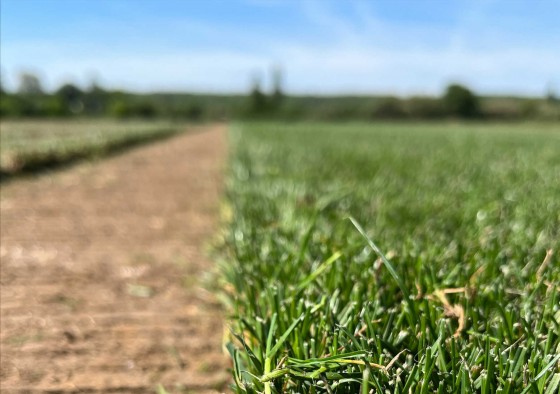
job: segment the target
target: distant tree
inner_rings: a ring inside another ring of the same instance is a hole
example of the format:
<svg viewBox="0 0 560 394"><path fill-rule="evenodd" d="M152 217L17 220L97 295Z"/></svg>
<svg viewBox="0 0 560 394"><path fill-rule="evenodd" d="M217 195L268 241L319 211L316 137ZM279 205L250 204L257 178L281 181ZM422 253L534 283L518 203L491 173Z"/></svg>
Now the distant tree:
<svg viewBox="0 0 560 394"><path fill-rule="evenodd" d="M105 112L107 107L108 101L110 94L106 91L94 80L93 80L89 88L85 93L84 98L85 111L91 114L101 114Z"/></svg>
<svg viewBox="0 0 560 394"><path fill-rule="evenodd" d="M447 111L450 115L465 118L470 118L478 116L480 113L480 106L479 101L475 94L465 87L457 84L452 84L447 88L443 97L443 101Z"/></svg>
<svg viewBox="0 0 560 394"><path fill-rule="evenodd" d="M266 95L262 91L260 81L258 78L254 78L253 85L250 93L249 100L249 113L252 115L261 115L265 113L268 108L268 104Z"/></svg>
<svg viewBox="0 0 560 394"><path fill-rule="evenodd" d="M39 79L36 75L29 73L22 73L19 78L19 82L18 93L24 95L39 95L43 94L43 89L41 83Z"/></svg>
<svg viewBox="0 0 560 394"><path fill-rule="evenodd" d="M68 83L59 88L55 94L59 99L67 110L73 113L78 113L82 111L84 106L83 101L84 92L74 85Z"/></svg>
<svg viewBox="0 0 560 394"><path fill-rule="evenodd" d="M548 88L546 96L546 100L551 103L555 103L555 102L559 101L559 99L552 84Z"/></svg>
<svg viewBox="0 0 560 394"><path fill-rule="evenodd" d="M283 86L283 79L281 67L277 66L272 69L272 88L273 86L271 97L271 103L274 109L278 109L281 105L284 97Z"/></svg>
<svg viewBox="0 0 560 394"><path fill-rule="evenodd" d="M187 119L192 120L199 120L203 117L204 111L203 107L198 103L189 103L191 104L187 105L184 111L184 115Z"/></svg>
<svg viewBox="0 0 560 394"><path fill-rule="evenodd" d="M131 116L131 111L129 105L127 105L126 101L122 100L123 99L119 99L112 103L112 104L109 110L109 113L113 116L117 118L125 118Z"/></svg>
<svg viewBox="0 0 560 394"><path fill-rule="evenodd" d="M537 100L532 99L532 100L523 101L519 106L519 111L521 115L522 116L526 118L534 118L538 117L539 113L539 105Z"/></svg>
<svg viewBox="0 0 560 394"><path fill-rule="evenodd" d="M0 101L1 112L2 116L19 117L27 117L36 116L40 115L40 111L35 103L27 97L19 95L4 95Z"/></svg>
<svg viewBox="0 0 560 394"><path fill-rule="evenodd" d="M41 107L41 111L40 116L58 117L68 115L68 109L63 101L59 97L55 96L49 96L44 98Z"/></svg>
<svg viewBox="0 0 560 394"><path fill-rule="evenodd" d="M133 116L139 117L142 118L152 118L156 116L157 115L157 111L155 107L152 103L148 102L142 102L137 104L132 107L132 112Z"/></svg>
<svg viewBox="0 0 560 394"><path fill-rule="evenodd" d="M4 82L4 74L1 70L0 73L0 94L4 94L5 92L4 85L3 80Z"/></svg>
<svg viewBox="0 0 560 394"><path fill-rule="evenodd" d="M407 114L404 108L403 102L399 99L395 97L389 97L382 99L374 109L373 114L374 119L399 119L406 118Z"/></svg>
<svg viewBox="0 0 560 394"><path fill-rule="evenodd" d="M103 96L107 94L108 92L104 89L95 81L93 81L90 86L87 90L87 94L92 95Z"/></svg>
<svg viewBox="0 0 560 394"><path fill-rule="evenodd" d="M72 84L69 83L62 86L57 90L56 95L62 99L66 102L70 103L75 101L80 100L84 93L79 88Z"/></svg>
<svg viewBox="0 0 560 394"><path fill-rule="evenodd" d="M124 99L119 99L114 102L110 109L110 114L117 118L152 118L157 116L157 111L155 107L152 103L146 101L144 102L135 103L128 101Z"/></svg>
<svg viewBox="0 0 560 394"><path fill-rule="evenodd" d="M412 97L407 100L407 111L412 118L425 119L436 119L441 118L446 116L446 110L441 99L437 98L416 96L417 97Z"/></svg>

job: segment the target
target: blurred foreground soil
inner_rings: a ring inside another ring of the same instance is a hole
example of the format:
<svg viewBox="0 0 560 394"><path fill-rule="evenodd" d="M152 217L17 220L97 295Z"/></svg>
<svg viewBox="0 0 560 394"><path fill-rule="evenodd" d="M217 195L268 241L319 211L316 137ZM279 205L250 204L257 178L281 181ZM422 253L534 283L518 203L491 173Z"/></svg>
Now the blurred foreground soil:
<svg viewBox="0 0 560 394"><path fill-rule="evenodd" d="M207 126L172 139L135 149L119 156L92 163L84 163L56 173L10 182L1 186L1 356L0 385L2 392L121 393L154 393L159 382L170 392L209 393L225 390L229 379L228 362L221 349L222 331L221 311L213 295L201 288L200 277L211 268L203 249L215 230L226 148L225 126Z"/></svg>

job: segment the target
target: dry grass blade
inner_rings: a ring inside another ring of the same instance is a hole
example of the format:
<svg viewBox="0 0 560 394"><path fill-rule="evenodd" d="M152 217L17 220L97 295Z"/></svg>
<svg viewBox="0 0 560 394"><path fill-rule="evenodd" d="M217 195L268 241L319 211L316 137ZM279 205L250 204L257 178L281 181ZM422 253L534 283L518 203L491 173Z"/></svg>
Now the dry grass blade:
<svg viewBox="0 0 560 394"><path fill-rule="evenodd" d="M458 327L454 334L454 338L460 336L463 330L465 329L466 321L464 309L461 305L455 304L451 304L447 298L446 294L463 292L466 290L463 288L455 288L451 289L436 290L432 295L439 300L443 304L444 310L444 314L449 317L456 318L458 321Z"/></svg>
<svg viewBox="0 0 560 394"><path fill-rule="evenodd" d="M536 277L538 281L540 281L544 272L546 268L550 263L552 261L553 249L548 249L544 258L536 273Z"/></svg>
<svg viewBox="0 0 560 394"><path fill-rule="evenodd" d="M386 371L388 372L390 369L403 353L404 353L408 350L405 349L405 350L400 351L397 355L392 358L390 362L389 362L385 368Z"/></svg>

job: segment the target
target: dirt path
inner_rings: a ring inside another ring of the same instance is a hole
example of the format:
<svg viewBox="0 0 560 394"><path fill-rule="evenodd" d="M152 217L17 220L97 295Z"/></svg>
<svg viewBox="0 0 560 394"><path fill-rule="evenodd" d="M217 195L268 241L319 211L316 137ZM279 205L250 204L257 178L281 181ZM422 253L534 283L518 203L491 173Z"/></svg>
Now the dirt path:
<svg viewBox="0 0 560 394"><path fill-rule="evenodd" d="M227 360L221 351L222 323L219 307L211 294L200 288L200 277L210 267L202 249L215 229L219 195L226 148L224 127L216 126L136 149L122 155L91 164L81 164L65 171L31 180L20 180L1 186L1 364L0 379L2 392L73 392L102 393L117 392L154 393L157 383L163 383L170 392L214 392L225 389L229 378Z"/></svg>

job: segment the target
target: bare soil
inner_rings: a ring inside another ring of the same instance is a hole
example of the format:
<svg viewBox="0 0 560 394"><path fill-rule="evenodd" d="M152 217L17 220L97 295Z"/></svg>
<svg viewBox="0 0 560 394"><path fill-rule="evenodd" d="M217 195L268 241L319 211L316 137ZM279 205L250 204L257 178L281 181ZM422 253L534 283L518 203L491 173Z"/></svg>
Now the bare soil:
<svg viewBox="0 0 560 394"><path fill-rule="evenodd" d="M212 268L204 249L215 230L226 148L226 135L223 126L207 126L165 141L135 149L121 155L92 163L83 163L60 172L14 181L1 186L1 278L1 347L0 380L2 392L121 393L154 393L159 382L170 392L217 392L226 390L229 380L228 361L222 350L223 323L220 308L213 294L202 288L200 278Z"/></svg>

